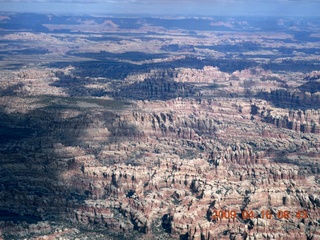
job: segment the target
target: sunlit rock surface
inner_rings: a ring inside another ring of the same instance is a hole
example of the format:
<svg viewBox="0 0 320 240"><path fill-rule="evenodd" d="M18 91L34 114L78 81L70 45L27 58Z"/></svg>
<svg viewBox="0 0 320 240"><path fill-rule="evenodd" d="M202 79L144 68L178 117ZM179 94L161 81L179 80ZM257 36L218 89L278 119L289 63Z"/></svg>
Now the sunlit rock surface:
<svg viewBox="0 0 320 240"><path fill-rule="evenodd" d="M295 62L297 55L290 55L290 61L281 58L286 49L269 50L281 44L288 44L287 48L307 51L302 43L290 41L295 37L290 33L271 32L267 43L260 34L239 32L233 35L228 31L217 34L200 30L195 33L186 33L183 29L171 30L146 23L130 31L137 38L131 39L122 33L130 34L118 20L84 21L68 19L75 25L44 24L50 33L17 32L1 36L1 47L9 41L20 41L43 48L48 45L45 51L31 60L21 53L15 61L22 61L23 66L15 68L7 52L0 65L6 67L0 73L0 191L0 238L11 239L235 239L320 239L320 169L319 162L320 152L319 71L313 70L317 55L299 55L306 63ZM256 40L254 45L236 42L248 38L248 34ZM235 213L234 217L215 217L218 211ZM218 23L210 21L210 27L230 26L230 22ZM103 39L102 32L113 33L117 39ZM271 63L262 58L266 53L273 56ZM310 53L319 42L310 42ZM16 45L4 45L17 52ZM234 53L237 45L242 55ZM226 49L225 40L233 43ZM61 29L75 32L57 33ZM158 35L150 30L159 30ZM219 59L223 56L231 59Z"/></svg>

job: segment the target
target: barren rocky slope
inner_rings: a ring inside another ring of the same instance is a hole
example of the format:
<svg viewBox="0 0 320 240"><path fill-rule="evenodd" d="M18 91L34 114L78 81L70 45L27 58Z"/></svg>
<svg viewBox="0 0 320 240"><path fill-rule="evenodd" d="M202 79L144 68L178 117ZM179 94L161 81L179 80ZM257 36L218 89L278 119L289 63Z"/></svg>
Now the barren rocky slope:
<svg viewBox="0 0 320 240"><path fill-rule="evenodd" d="M320 151L319 130L320 119L318 110L288 110L275 107L265 100L241 97L241 89L233 86L241 86L241 79L228 80L231 84L207 90L205 97L177 98L159 101L137 100L130 102L93 98L71 98L60 96L50 96L34 97L33 91L41 83L33 84L16 91L16 96L1 97L2 112L1 116L2 136L5 140L1 146L1 209L10 209L11 213L24 216L28 219L47 221L34 226L37 230L6 226L2 228L3 236L31 234L54 234L54 228L47 222L61 220L88 230L106 230L115 237L131 237L135 234L140 234L138 238L149 238L224 239L244 237L287 239L308 239L320 237L319 228L319 162ZM217 219L213 221L214 210L234 210L237 214L235 219ZM223 85L228 77L216 70L206 67L203 72L215 70L216 84ZM170 84L172 76L151 74L145 78L162 78ZM254 212L255 218L245 219L240 215L244 210ZM279 219L278 211L291 211L289 219ZM71 228L58 233L63 236L79 231ZM269 208L273 217L268 219L260 215ZM222 96L231 91L240 97L228 98ZM17 84L26 80L26 75L18 74ZM307 210L308 216L303 218L295 214ZM133 89L136 93L145 94L145 90ZM182 78L189 83L193 82L186 77L187 71ZM166 94L165 90L159 88L159 94ZM182 70L175 76L180 79ZM175 88L174 95L180 90ZM202 94L198 87L198 95Z"/></svg>
<svg viewBox="0 0 320 240"><path fill-rule="evenodd" d="M0 36L0 197L0 239L251 239L320 239L320 111L320 96L318 62L319 41L303 32L291 32L281 25L281 30L267 33L246 31L239 24L235 31L188 31L184 29L172 29L146 23L155 19L92 19L70 18L71 24L62 24L65 19L52 16L52 22L46 16L36 32L24 30L8 32ZM207 18L210 27L230 26L230 22L216 22ZM301 22L295 26L316 32L314 25ZM182 21L166 19L162 22L173 24ZM130 30L124 27L128 22L137 27ZM298 36L311 42L298 41ZM23 54L29 50L34 54ZM0 21L9 21L7 17Z"/></svg>

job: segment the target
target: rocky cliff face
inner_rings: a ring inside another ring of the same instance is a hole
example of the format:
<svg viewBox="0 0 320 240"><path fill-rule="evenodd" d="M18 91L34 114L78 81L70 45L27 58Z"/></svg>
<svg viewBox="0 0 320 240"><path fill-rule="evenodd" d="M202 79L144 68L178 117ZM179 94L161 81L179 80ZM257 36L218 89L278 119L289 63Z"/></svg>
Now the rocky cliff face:
<svg viewBox="0 0 320 240"><path fill-rule="evenodd" d="M196 93L192 86L183 83L179 83L165 78L152 78L150 79L146 79L141 82L134 83L122 89L114 94L116 98L129 96L134 99L140 100L147 99L155 99L160 100L160 99L164 100L179 97L185 97L192 96Z"/></svg>
<svg viewBox="0 0 320 240"><path fill-rule="evenodd" d="M279 128L285 128L293 130L299 132L320 134L320 114L319 110L283 110L274 112L270 109L266 111L261 111L261 116L265 122L273 124Z"/></svg>
<svg viewBox="0 0 320 240"><path fill-rule="evenodd" d="M0 239L78 239L178 239L182 240L247 239L320 239L320 182L319 47L319 23L318 19L228 18L223 17L207 18L140 18L41 15L37 14L10 14L0 18Z"/></svg>
<svg viewBox="0 0 320 240"><path fill-rule="evenodd" d="M284 110L273 108L264 100L252 102L244 99L209 99L198 101L191 99L176 99L164 101L136 101L134 105L116 105L108 100L93 102L87 99L76 99L71 102L63 98L44 99L41 103L31 98L23 105L19 98L10 99L10 103L2 102L8 108L1 116L2 132L15 130L16 134L7 139L1 148L1 158L6 160L1 166L1 209L11 209L12 213L44 221L67 219L69 223L76 223L87 229L107 230L119 237L132 237L133 232L144 238L159 236L167 238L208 239L247 236L258 238L284 238L288 239L318 237L320 199L318 195L320 170L316 160L319 156L320 142L313 127L289 128L291 122L317 123L320 114L315 111ZM233 210L238 214L234 220L222 219L211 220L215 210ZM58 234L65 235L77 230L58 231L55 226L48 226L43 221L38 234ZM287 210L293 212L289 220L277 219L277 212ZM240 213L245 210L254 212L255 218L244 220ZM308 217L304 219L295 217L298 211L308 211ZM271 209L271 219L262 218L261 211ZM27 233L23 225L18 225L20 237ZM5 227L4 235L12 234L13 228ZM24 111L28 104L32 110ZM54 106L59 102L59 110ZM60 110L63 105L66 111ZM36 231L29 229L28 233Z"/></svg>
<svg viewBox="0 0 320 240"><path fill-rule="evenodd" d="M320 96L319 92L312 93L308 92L294 91L296 90L290 91L282 89L278 89L278 90L271 91L270 93L259 93L258 96L266 100L271 102L277 106L283 108L305 109L310 108L315 108L317 109L320 103Z"/></svg>

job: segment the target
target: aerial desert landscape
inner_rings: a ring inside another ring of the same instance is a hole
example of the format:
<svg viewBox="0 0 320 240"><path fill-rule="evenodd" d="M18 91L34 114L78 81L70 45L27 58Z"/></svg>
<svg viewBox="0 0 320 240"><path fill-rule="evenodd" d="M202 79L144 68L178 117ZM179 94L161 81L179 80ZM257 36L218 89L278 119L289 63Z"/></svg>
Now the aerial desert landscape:
<svg viewBox="0 0 320 240"><path fill-rule="evenodd" d="M85 16L2 12L0 19L0 239L186 239L202 240L225 239L320 239L320 19L309 17L211 17Z"/></svg>

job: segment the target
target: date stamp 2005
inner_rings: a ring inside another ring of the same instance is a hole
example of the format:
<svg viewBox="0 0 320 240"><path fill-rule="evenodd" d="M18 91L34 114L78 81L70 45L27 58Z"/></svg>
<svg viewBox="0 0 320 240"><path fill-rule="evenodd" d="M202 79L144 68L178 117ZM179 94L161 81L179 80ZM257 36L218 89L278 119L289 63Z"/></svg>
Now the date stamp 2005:
<svg viewBox="0 0 320 240"><path fill-rule="evenodd" d="M238 217L243 219L243 220L256 218L269 219L275 218L276 219L292 219L290 218L304 219L308 218L308 212L305 210L299 210L295 212L293 212L286 210L270 211L272 210L263 210L258 213L254 211L243 210L239 213L238 213L234 210L213 210L213 212L211 218L213 221L221 219L235 219Z"/></svg>

